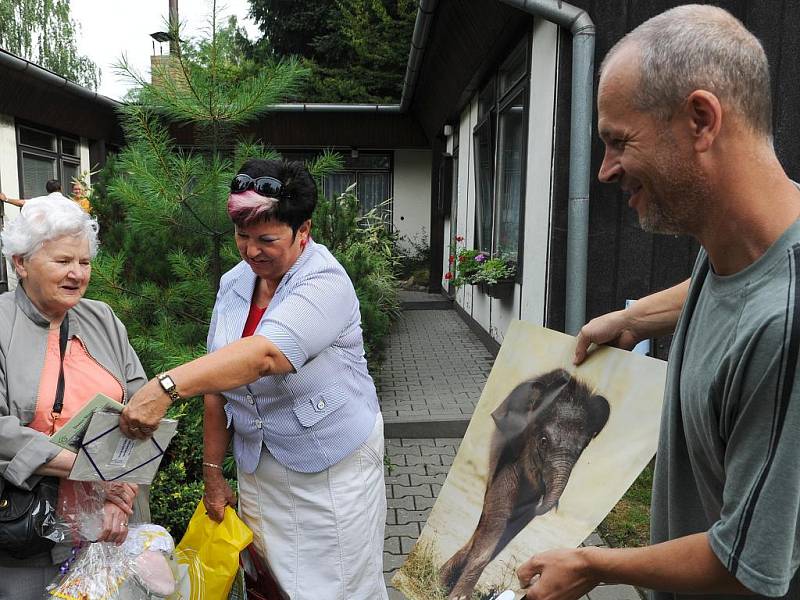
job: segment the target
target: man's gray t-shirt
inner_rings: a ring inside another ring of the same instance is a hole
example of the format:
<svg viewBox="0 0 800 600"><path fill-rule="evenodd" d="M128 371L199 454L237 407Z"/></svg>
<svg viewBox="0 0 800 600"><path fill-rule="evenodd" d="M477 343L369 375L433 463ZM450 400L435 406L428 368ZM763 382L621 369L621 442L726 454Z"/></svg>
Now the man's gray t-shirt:
<svg viewBox="0 0 800 600"><path fill-rule="evenodd" d="M798 361L800 342L800 222L795 222L756 262L737 274L723 278L714 274L702 249L695 265L688 297L676 328L670 353L653 492L651 528L652 543L707 531L713 551L727 569L752 591L768 597L800 598L800 588L796 574L800 553L800 372ZM656 593L654 599L700 598L696 595ZM725 598L729 596L701 596L705 598Z"/></svg>

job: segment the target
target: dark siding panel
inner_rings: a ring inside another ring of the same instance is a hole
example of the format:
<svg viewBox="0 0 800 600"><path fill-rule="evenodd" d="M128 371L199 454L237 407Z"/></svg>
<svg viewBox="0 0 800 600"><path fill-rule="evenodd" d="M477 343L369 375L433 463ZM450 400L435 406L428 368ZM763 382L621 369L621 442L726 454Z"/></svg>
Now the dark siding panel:
<svg viewBox="0 0 800 600"><path fill-rule="evenodd" d="M699 247L694 240L683 237L651 235L640 231L635 214L626 204L616 186L606 186L593 179L591 189L587 319L620 307L626 298L636 298L673 285L689 276ZM738 0L712 2L732 12L761 40L770 61L776 150L789 175L796 180L800 179L800 92L797 83L800 79L800 40L796 34L800 27L800 3L792 0L773 0L766 2ZM555 205L547 322L550 327L563 329L564 320L566 236L565 230L568 195L569 117L570 35L562 37L563 50L559 60L559 98L557 112ZM595 62L597 69L609 48L627 32L648 18L685 2L662 0L630 0L610 2L602 0L575 0L575 4L588 10L597 26ZM603 147L595 135L592 147L592 168L594 179L602 161ZM664 358L668 345L668 340L658 340L656 352Z"/></svg>
<svg viewBox="0 0 800 600"><path fill-rule="evenodd" d="M283 148L352 147L363 149L386 149L429 148L430 144L413 116L387 113L297 112L274 112L266 115L253 124L245 127L240 131L243 135L252 136L270 145ZM171 132L180 145L192 145L194 136L192 127L172 127Z"/></svg>

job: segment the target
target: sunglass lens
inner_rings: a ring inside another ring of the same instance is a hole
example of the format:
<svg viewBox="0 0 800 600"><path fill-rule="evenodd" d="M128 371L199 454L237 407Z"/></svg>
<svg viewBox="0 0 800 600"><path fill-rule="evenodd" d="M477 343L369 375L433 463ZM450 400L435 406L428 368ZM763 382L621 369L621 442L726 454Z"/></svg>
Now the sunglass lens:
<svg viewBox="0 0 800 600"><path fill-rule="evenodd" d="M239 174L234 177L231 183L231 193L239 193L243 192L247 190L252 180L248 175L243 174Z"/></svg>
<svg viewBox="0 0 800 600"><path fill-rule="evenodd" d="M262 177L255 180L255 190L257 193L266 197L278 198L282 185L277 179L270 177Z"/></svg>

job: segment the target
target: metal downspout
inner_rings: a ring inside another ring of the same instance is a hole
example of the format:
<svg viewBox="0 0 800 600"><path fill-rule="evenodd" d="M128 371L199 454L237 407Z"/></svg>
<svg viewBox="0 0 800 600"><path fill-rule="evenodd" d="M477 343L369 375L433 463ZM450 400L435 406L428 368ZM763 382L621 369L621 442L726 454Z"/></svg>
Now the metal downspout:
<svg viewBox="0 0 800 600"><path fill-rule="evenodd" d="M589 199L593 97L595 26L592 20L584 10L559 0L500 0L504 3L569 29L573 35L572 58L569 186L566 282L565 333L576 335L586 321L586 307L589 215Z"/></svg>

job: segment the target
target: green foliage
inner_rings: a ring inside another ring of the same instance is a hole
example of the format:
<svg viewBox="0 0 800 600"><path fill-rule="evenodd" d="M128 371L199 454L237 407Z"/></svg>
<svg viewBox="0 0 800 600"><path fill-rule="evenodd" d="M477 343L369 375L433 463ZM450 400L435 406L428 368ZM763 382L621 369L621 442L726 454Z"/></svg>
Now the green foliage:
<svg viewBox="0 0 800 600"><path fill-rule="evenodd" d="M393 319L397 317L400 308L397 292L396 270L399 259L396 248L397 236L391 232L379 215L380 205L363 216L359 216L359 203L353 192L353 186L333 201L320 196L313 218L315 240L327 246L343 266L353 282L360 304L365 350L368 357L375 359L382 349L384 338L389 332ZM318 173L321 167L336 170L339 158L326 152L311 169L313 173Z"/></svg>
<svg viewBox="0 0 800 600"><path fill-rule="evenodd" d="M79 28L71 18L69 0L0 0L0 46L17 55L23 57L83 86L96 89L100 80L100 69L88 58L78 54L75 38L80 33Z"/></svg>
<svg viewBox="0 0 800 600"><path fill-rule="evenodd" d="M258 60L266 60L272 57L296 56L313 72L302 94L302 100L308 102L363 102L374 103L397 102L400 96L418 4L412 0L321 0L314 2L300 3L289 0L250 0L253 15L265 36L251 48L250 54Z"/></svg>

